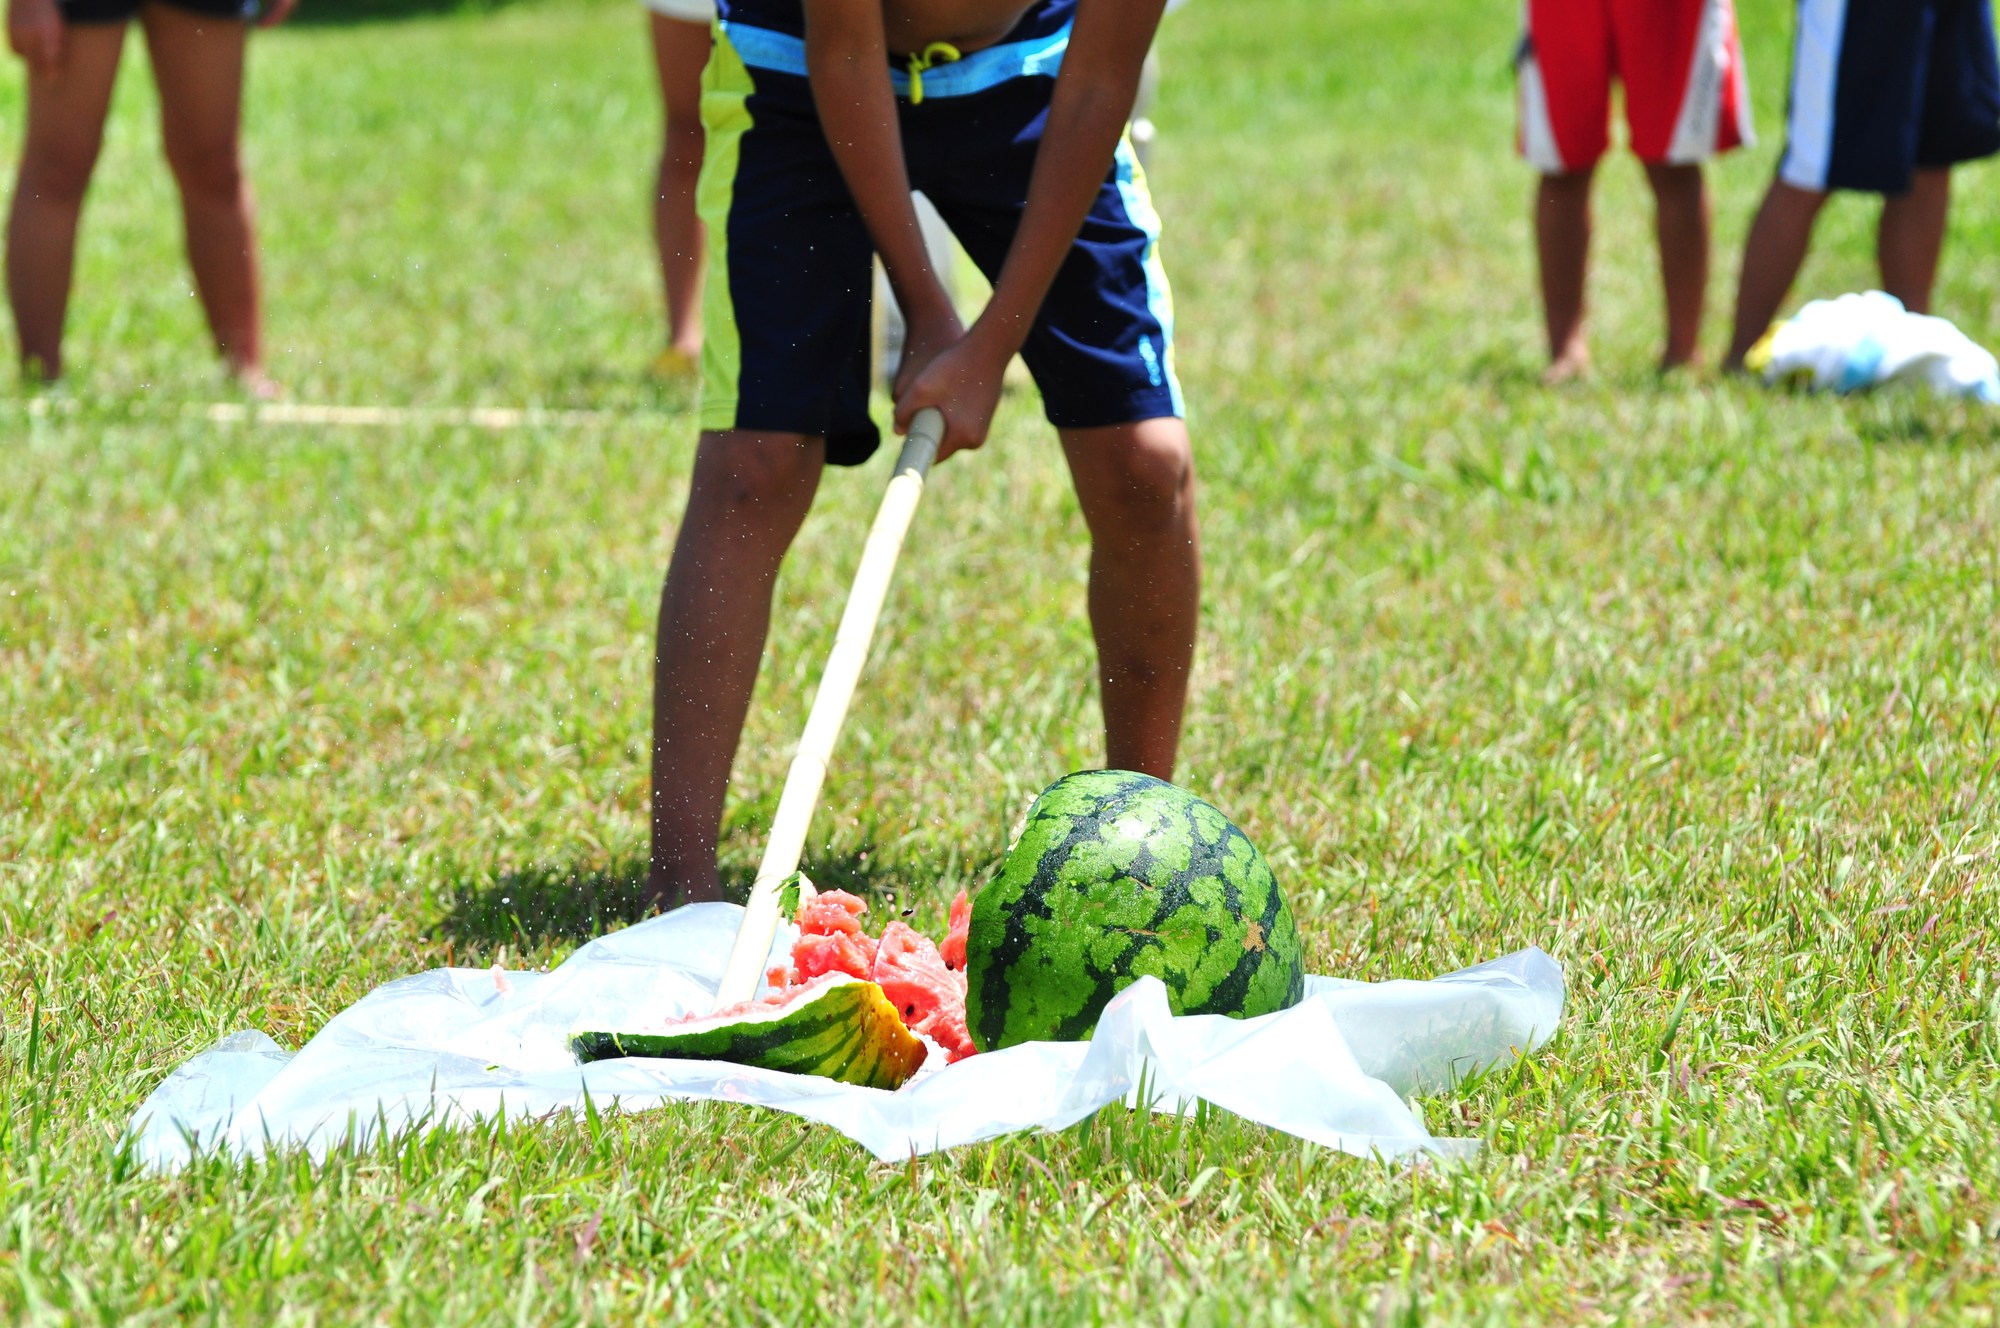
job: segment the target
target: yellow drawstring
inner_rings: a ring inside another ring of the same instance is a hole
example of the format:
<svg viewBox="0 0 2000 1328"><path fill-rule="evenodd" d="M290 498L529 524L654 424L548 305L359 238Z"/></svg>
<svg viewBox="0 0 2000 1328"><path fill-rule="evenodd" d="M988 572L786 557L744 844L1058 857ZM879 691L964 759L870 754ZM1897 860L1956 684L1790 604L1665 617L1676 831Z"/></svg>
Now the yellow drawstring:
<svg viewBox="0 0 2000 1328"><path fill-rule="evenodd" d="M923 99L922 75L927 70L938 64L954 62L963 58L958 49L950 43L940 41L931 43L920 53L913 53L908 58L908 69L910 81L910 92L909 99L912 105L920 103Z"/></svg>

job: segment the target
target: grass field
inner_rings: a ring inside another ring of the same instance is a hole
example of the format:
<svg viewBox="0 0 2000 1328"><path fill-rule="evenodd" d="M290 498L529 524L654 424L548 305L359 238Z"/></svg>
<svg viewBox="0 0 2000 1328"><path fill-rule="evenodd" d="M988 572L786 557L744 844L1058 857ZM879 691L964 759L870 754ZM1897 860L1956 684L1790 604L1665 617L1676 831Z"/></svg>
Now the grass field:
<svg viewBox="0 0 2000 1328"><path fill-rule="evenodd" d="M1109 1113L1084 1126L885 1169L836 1136L778 1116L700 1107L391 1143L361 1154L138 1175L119 1137L132 1108L182 1059L246 1025L295 1045L376 983L440 963L540 964L633 917L643 858L651 620L693 447L689 396L643 378L659 326L644 214L656 121L637 6L612 0L528 0L487 12L294 27L257 39L248 138L263 211L273 369L302 402L589 407L600 423L507 431L214 426L184 412L223 393L189 294L136 43L88 216L63 408L0 403L0 1312L18 1321L814 1321L1993 1324L2000 1290L2000 954L1993 939L2000 826L2000 428L1992 414L1904 395L1841 403L1650 371L1660 324L1643 188L1628 158L1602 179L1594 382L1542 391L1522 167L1509 158L1514 5L1493 0L1197 2L1168 23L1156 171L1202 475L1209 580L1183 781L1233 813L1273 857L1305 925L1315 972L1420 977L1537 943L1566 965L1572 1010L1559 1040L1519 1068L1421 1104L1434 1130L1488 1140L1482 1163L1414 1173L1340 1156L1225 1119L1194 1128ZM1032 402L1013 400L986 451L940 469L825 797L807 869L940 917L952 890L983 879L1028 794L1098 756L1079 516ZM788 572L730 817L725 869L748 875L884 470L830 480ZM1764 146L1718 167L1718 309L1777 144L1790 7L1754 0L1743 13ZM1965 171L1938 305L1979 340L2000 342L2000 173ZM1871 208L1846 199L1828 216L1804 288L1828 294L1871 284ZM20 72L0 73L0 129L19 137Z"/></svg>

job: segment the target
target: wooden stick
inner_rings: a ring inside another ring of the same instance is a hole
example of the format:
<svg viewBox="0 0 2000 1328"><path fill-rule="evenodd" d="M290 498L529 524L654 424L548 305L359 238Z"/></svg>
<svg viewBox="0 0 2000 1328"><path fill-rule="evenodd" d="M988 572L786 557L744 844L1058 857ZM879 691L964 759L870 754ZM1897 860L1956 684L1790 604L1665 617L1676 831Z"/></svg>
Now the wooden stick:
<svg viewBox="0 0 2000 1328"><path fill-rule="evenodd" d="M797 870L830 759L863 667L899 554L942 437L944 420L936 409L925 409L916 415L875 518L796 754L790 766L772 827L717 996L717 1007L749 1001L755 994L778 926L778 887Z"/></svg>

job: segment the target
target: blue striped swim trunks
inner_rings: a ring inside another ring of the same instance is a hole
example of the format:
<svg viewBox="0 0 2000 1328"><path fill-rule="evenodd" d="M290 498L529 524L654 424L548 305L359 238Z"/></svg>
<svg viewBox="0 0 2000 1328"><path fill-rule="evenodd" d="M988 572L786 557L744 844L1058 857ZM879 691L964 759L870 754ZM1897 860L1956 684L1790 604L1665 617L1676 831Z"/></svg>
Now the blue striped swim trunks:
<svg viewBox="0 0 2000 1328"><path fill-rule="evenodd" d="M1800 0L1788 115L1788 144L1778 172L1786 183L1811 191L1852 190L1897 195L1910 190L1915 170L1944 168L2000 152L2000 67L1990 0Z"/></svg>

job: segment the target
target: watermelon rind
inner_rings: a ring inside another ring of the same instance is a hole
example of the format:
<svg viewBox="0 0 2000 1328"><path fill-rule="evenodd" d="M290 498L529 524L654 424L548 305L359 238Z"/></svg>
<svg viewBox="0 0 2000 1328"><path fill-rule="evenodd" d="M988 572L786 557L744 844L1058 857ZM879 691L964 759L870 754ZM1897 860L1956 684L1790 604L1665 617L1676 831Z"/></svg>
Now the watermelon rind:
<svg viewBox="0 0 2000 1328"><path fill-rule="evenodd" d="M1212 1013L1247 1018L1290 1007L1303 997L1304 963L1295 920L1263 855L1225 814L1187 791L1135 771L1090 771L1066 776L1040 794L995 877L975 896L967 945L968 1023L973 1041L984 1052L1031 1041L1088 1039L1109 999L1143 975L1161 978L1175 1014Z"/></svg>
<svg viewBox="0 0 2000 1328"><path fill-rule="evenodd" d="M648 1030L620 1031L581 1030L572 1035L572 1046L581 1061L634 1057L723 1061L782 1072L816 1075L844 1083L891 1090L900 1087L923 1065L928 1050L923 1042L909 1030L878 984L833 972L776 1004Z"/></svg>

